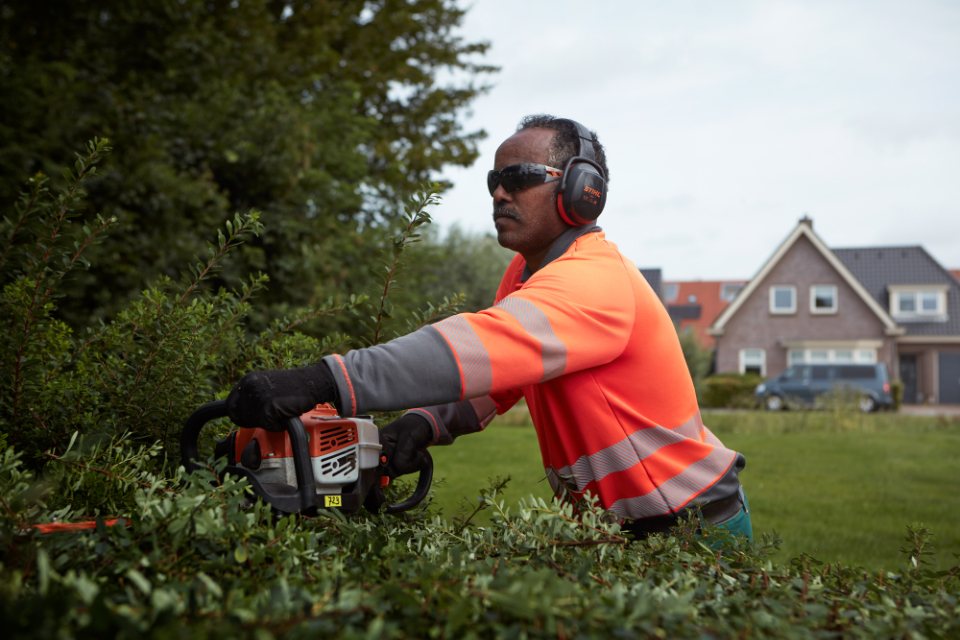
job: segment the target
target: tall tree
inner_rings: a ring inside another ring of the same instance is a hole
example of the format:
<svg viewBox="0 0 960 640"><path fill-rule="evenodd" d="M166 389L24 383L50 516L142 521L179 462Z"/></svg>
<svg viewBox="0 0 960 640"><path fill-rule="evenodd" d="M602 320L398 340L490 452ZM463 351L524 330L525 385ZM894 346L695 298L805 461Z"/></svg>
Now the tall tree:
<svg viewBox="0 0 960 640"><path fill-rule="evenodd" d="M252 271L265 270L273 280L265 304L275 311L364 288L375 249L389 234L398 202L447 164L468 165L474 160L483 131L465 132L457 117L484 88L476 78L495 69L475 62L488 45L464 42L455 32L465 13L454 0L324 0L305 2L270 0L0 0L0 207L9 204L26 175L64 164L63 150L77 148L94 135L110 137L116 150L102 180L90 186L89 207L120 220L120 231L89 255L94 266L62 307L72 323L109 315L157 276L178 277L177 270L204 249L211 232L235 210L262 209L267 232L243 249L241 259L223 273L220 283L232 284ZM460 85L437 84L440 70L455 71Z"/></svg>

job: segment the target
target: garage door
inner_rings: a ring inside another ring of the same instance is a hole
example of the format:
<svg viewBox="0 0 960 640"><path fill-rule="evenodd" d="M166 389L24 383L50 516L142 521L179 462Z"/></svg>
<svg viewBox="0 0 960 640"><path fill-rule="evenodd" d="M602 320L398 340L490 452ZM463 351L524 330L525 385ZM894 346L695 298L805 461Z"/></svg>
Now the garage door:
<svg viewBox="0 0 960 640"><path fill-rule="evenodd" d="M942 404L960 404L960 354L939 353L939 402Z"/></svg>

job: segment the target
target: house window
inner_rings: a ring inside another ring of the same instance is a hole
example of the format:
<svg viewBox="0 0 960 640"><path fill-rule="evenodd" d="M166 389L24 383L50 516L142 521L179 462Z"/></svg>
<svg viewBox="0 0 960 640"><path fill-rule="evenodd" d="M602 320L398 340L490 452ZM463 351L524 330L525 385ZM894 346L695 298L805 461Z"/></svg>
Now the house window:
<svg viewBox="0 0 960 640"><path fill-rule="evenodd" d="M723 284L721 287L721 291L720 295L721 299L731 303L745 286L744 284Z"/></svg>
<svg viewBox="0 0 960 640"><path fill-rule="evenodd" d="M946 305L947 287L943 287L939 289L903 288L893 285L890 289L891 293L890 308L895 319L911 322L947 321Z"/></svg>
<svg viewBox="0 0 960 640"><path fill-rule="evenodd" d="M697 301L697 296L694 294L692 294L688 296L688 304L695 304Z"/></svg>
<svg viewBox="0 0 960 640"><path fill-rule="evenodd" d="M762 376L766 376L765 350L761 349L742 349L739 353L739 370L741 374L754 374Z"/></svg>
<svg viewBox="0 0 960 640"><path fill-rule="evenodd" d="M834 351L834 362L841 363L854 363L854 350L848 349L839 349Z"/></svg>
<svg viewBox="0 0 960 640"><path fill-rule="evenodd" d="M845 364L851 363L866 364L873 364L877 362L877 353L875 349L793 349L788 351L788 364L828 364L832 363Z"/></svg>
<svg viewBox="0 0 960 640"><path fill-rule="evenodd" d="M838 307L838 302L837 287L834 285L815 285L810 287L810 312L813 314L836 314Z"/></svg>
<svg viewBox="0 0 960 640"><path fill-rule="evenodd" d="M791 285L785 286L781 285L770 287L769 300L769 309L771 314L792 314L796 312L796 287Z"/></svg>
<svg viewBox="0 0 960 640"><path fill-rule="evenodd" d="M677 299L679 291L679 284L664 284L663 289L664 293L664 297L667 302L673 302Z"/></svg>

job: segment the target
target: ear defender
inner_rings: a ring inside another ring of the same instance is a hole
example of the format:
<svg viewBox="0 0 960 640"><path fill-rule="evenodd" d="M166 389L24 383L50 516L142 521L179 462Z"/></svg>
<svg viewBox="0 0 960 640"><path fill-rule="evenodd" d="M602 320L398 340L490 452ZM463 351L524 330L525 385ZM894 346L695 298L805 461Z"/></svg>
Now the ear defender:
<svg viewBox="0 0 960 640"><path fill-rule="evenodd" d="M564 169L557 201L559 215L566 223L575 226L581 226L596 220L602 212L605 204L607 188L604 172L596 161L591 133L578 122L566 119L578 129L578 150L576 155L568 161Z"/></svg>

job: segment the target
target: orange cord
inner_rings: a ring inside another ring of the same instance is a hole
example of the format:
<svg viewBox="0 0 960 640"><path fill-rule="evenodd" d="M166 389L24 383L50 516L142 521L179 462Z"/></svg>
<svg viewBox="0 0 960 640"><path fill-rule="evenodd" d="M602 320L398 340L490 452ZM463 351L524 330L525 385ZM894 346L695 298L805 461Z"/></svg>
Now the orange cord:
<svg viewBox="0 0 960 640"><path fill-rule="evenodd" d="M70 532L82 530L93 529L96 527L96 521L84 521L86 522L68 523L58 523L40 524L32 525L31 528L39 529L41 533L46 534L50 533L68 531ZM125 524L124 520L117 518L104 521L107 526L113 526L119 522Z"/></svg>

